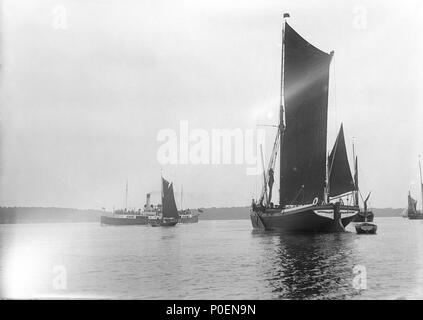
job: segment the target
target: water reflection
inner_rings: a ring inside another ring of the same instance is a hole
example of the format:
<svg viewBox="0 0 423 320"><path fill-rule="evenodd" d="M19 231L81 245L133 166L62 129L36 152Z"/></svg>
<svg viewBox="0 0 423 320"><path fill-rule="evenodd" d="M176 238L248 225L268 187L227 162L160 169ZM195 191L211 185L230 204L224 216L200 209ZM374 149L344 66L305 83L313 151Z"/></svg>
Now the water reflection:
<svg viewBox="0 0 423 320"><path fill-rule="evenodd" d="M352 285L354 275L353 268L357 261L354 248L355 244L354 239L356 234L348 233L322 234L287 234L253 233L253 236L259 238L265 246L273 241L272 250L266 250L263 258L267 261L262 266L263 277L276 298L285 299L344 299L358 294Z"/></svg>
<svg viewBox="0 0 423 320"><path fill-rule="evenodd" d="M79 224L0 225L0 297L15 298L89 298L142 299L340 299L421 298L423 290L423 248L423 225L399 218L378 218L379 232L374 236L358 235L352 232L339 234L293 234L251 233L250 221L203 221L197 225L181 225L174 228L154 228L147 226L103 228L97 223ZM365 265L367 273L367 288L359 293L352 287L353 269L357 265ZM53 270L62 266L66 268L66 289L55 285L59 274Z"/></svg>

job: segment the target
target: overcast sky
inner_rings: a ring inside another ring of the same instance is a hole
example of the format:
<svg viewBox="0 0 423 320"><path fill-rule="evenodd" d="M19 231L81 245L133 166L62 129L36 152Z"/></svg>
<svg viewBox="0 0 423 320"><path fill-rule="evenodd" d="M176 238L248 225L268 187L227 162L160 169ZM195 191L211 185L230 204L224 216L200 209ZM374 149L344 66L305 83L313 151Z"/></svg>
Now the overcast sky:
<svg viewBox="0 0 423 320"><path fill-rule="evenodd" d="M326 52L335 51L335 58L331 66L328 149L331 145L342 120L351 157L351 141L355 137L360 170L360 186L363 192L373 191L371 200L373 207L405 207L409 188L420 201L419 190L418 154L423 154L423 75L421 58L423 54L423 6L420 0L394 1L327 1L197 0L188 1L168 0L131 1L105 0L42 1L3 0L1 15L0 90L1 113L0 206L55 206L85 208L118 207L124 205L125 182L129 180L129 205L143 206L145 192L160 190L160 168L165 177L175 182L176 191L183 184L185 206L196 207L248 205L259 189L261 177L246 175L247 164L213 165L160 165L156 154L163 142L157 140L158 133L165 128L179 131L180 121L187 120L190 129L256 129L259 123L277 123L280 75L281 13L290 12L290 25L314 45ZM266 154L270 151L275 132L273 128L266 128Z"/></svg>

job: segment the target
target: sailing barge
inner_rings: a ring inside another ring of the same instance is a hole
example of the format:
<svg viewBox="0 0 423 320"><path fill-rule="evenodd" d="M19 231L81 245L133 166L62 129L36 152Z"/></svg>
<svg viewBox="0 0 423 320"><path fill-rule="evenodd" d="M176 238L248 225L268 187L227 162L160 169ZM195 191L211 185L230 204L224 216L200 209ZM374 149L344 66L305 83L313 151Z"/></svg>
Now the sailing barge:
<svg viewBox="0 0 423 320"><path fill-rule="evenodd" d="M327 54L312 45L298 34L286 21L288 14L284 14L282 34L281 91L279 125L268 167L263 169L263 187L259 202L253 199L250 215L253 228L268 230L310 232L334 232L343 231L359 212L357 187L352 177L347 155L342 124L331 154L327 158L327 130L329 69L333 53ZM280 149L279 178L279 206L272 203L272 191L277 154ZM350 195L355 199L353 203L343 203L342 198Z"/></svg>
<svg viewBox="0 0 423 320"><path fill-rule="evenodd" d="M421 168L420 157L419 158L419 163L420 177L421 197L421 202L422 208L421 206L421 211L417 210L417 200L413 199L411 196L411 194L409 190L408 199L408 204L407 215L410 220L412 220L423 219L423 181Z"/></svg>
<svg viewBox="0 0 423 320"><path fill-rule="evenodd" d="M148 221L150 225L154 227L161 226L175 226L178 222L179 216L174 196L173 185L174 184L170 183L162 177L162 199L161 212L155 216L149 217Z"/></svg>

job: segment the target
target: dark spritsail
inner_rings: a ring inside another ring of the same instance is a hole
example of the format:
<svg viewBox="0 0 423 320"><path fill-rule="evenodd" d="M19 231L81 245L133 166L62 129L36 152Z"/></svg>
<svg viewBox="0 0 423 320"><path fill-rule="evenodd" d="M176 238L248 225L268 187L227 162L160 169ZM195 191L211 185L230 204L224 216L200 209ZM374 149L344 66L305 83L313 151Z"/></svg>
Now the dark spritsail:
<svg viewBox="0 0 423 320"><path fill-rule="evenodd" d="M162 188L163 192L162 197L162 214L164 218L178 218L178 212L174 196L173 187L173 185L166 180L162 178Z"/></svg>
<svg viewBox="0 0 423 320"><path fill-rule="evenodd" d="M343 126L342 123L334 146L328 160L329 162L329 195L333 197L337 196L356 190L356 186L352 177L352 176L348 160L347 153L344 136Z"/></svg>
<svg viewBox="0 0 423 320"><path fill-rule="evenodd" d="M280 201L282 205L311 203L315 197L323 201L326 172L326 148L329 68L332 55L326 53L311 45L286 23L285 25L284 46L285 57L284 62L284 90L285 120L286 126L281 143L281 152ZM280 123L284 123L283 118Z"/></svg>
<svg viewBox="0 0 423 320"><path fill-rule="evenodd" d="M408 213L410 214L417 213L417 201L411 197L410 193L409 192L408 199Z"/></svg>

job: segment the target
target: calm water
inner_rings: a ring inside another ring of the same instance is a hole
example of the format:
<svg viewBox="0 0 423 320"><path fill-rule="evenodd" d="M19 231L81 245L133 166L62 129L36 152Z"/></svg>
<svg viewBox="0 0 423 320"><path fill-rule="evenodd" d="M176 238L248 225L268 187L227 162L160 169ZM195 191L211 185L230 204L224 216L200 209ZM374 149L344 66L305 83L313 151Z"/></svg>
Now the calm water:
<svg viewBox="0 0 423 320"><path fill-rule="evenodd" d="M379 228L377 235L356 235L352 225L348 226L349 232L341 234L286 235L252 232L249 220L223 221L201 221L197 224L178 225L173 228L154 228L146 226L101 227L98 223L0 225L0 296L12 298L85 298L144 299L363 299L410 299L423 298L423 221L411 221L401 218L375 218ZM367 275L367 289L359 291L353 287L353 268L357 265L365 266Z"/></svg>

